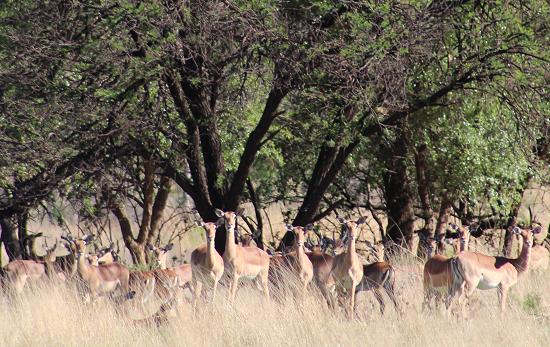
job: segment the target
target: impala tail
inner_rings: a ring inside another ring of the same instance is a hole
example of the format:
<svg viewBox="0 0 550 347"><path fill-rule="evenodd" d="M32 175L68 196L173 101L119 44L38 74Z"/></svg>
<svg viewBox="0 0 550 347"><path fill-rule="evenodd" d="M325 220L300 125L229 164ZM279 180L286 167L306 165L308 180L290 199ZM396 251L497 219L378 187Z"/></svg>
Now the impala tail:
<svg viewBox="0 0 550 347"><path fill-rule="evenodd" d="M451 305L451 302L465 281L464 270L461 264L455 256L450 260L452 277L452 282L449 291L447 295L446 306L448 313Z"/></svg>

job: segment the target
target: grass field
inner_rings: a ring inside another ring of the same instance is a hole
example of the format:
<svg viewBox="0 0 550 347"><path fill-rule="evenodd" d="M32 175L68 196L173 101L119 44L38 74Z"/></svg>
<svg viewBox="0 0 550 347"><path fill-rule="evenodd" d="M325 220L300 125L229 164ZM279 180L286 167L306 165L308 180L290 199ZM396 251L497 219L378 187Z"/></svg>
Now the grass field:
<svg viewBox="0 0 550 347"><path fill-rule="evenodd" d="M238 292L235 306L230 307L227 302L225 289L221 289L215 302L202 308L194 319L187 303L181 305L178 314L173 313L168 324L159 328L137 325L131 320L142 317L141 311L125 303L130 318L121 318L108 302L102 301L92 304L83 304L76 292L61 285L46 284L36 288L28 289L18 300L9 302L5 297L0 302L0 346L174 346L178 345L199 346L221 345L226 346L363 346L367 345L394 346L493 346L497 345L516 346L550 346L550 303L546 295L550 290L550 281L548 273L525 275L511 291L507 311L502 317L497 310L496 291L477 291L471 302L469 320L446 318L439 312L421 313L422 294L420 278L408 274L396 264L398 296L405 314L400 318L389 304L383 318L370 293L360 293L357 318L352 320L346 318L343 312L330 312L316 295L309 295L302 303L286 297L282 305L274 301L265 304L259 292L247 285ZM147 308L153 311L157 308L152 305Z"/></svg>

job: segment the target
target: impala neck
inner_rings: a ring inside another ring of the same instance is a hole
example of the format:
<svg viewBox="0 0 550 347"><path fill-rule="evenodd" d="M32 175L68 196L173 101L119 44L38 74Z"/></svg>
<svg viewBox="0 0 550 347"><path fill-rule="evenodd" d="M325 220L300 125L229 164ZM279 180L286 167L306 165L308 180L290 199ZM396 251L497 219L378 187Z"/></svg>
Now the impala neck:
<svg viewBox="0 0 550 347"><path fill-rule="evenodd" d="M207 237L207 259L211 260L213 257L215 251L215 247L214 238Z"/></svg>
<svg viewBox="0 0 550 347"><path fill-rule="evenodd" d="M348 245L347 249L347 253L350 258L352 258L355 256L356 250L356 244L355 237L352 237L350 234L349 236Z"/></svg>
<svg viewBox="0 0 550 347"><path fill-rule="evenodd" d="M515 268L517 269L518 273L522 273L528 270L530 260L531 256L532 244L532 240L531 243L524 243L523 246L522 250L518 258L514 259L511 261Z"/></svg>
<svg viewBox="0 0 550 347"><path fill-rule="evenodd" d="M235 225L233 224L234 225L225 224L226 232L226 238L225 253L230 254L235 254L236 250L235 238L234 233L235 235Z"/></svg>
<svg viewBox="0 0 550 347"><path fill-rule="evenodd" d="M86 274L88 271L88 266L89 266L86 261L86 254L81 252L77 252L79 253L76 253L77 267L78 272L80 272L82 276L82 274Z"/></svg>
<svg viewBox="0 0 550 347"><path fill-rule="evenodd" d="M307 256L305 254L304 246L304 242L302 241L298 242L298 240L295 244L295 250L297 257Z"/></svg>
<svg viewBox="0 0 550 347"><path fill-rule="evenodd" d="M465 238L466 239L462 238L460 240L460 245L459 252L467 252L468 250L469 239Z"/></svg>

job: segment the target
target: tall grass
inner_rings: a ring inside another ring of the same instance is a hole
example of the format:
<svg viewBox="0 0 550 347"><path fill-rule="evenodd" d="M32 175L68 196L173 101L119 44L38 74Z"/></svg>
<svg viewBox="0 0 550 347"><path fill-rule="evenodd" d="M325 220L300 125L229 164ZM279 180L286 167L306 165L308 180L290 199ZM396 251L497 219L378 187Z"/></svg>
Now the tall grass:
<svg viewBox="0 0 550 347"><path fill-rule="evenodd" d="M74 290L61 285L44 284L34 288L29 288L17 299L2 298L0 305L0 346L174 346L178 345L201 346L219 345L230 346L287 346L291 345L318 346L359 346L370 345L399 346L503 345L514 346L550 346L550 304L546 295L550 290L550 280L547 273L526 275L512 290L506 312L502 317L497 308L496 291L477 291L471 301L469 319L446 318L439 312L421 313L422 291L420 279L416 276L406 276L404 271L398 271L397 285L398 295L405 314L400 318L389 304L384 317L379 314L377 305L370 293L359 293L357 319L347 319L344 312L331 312L321 298L311 293L303 300L297 300L289 296L265 303L261 294L254 286L246 285L240 289L234 307L227 303L227 291L222 287L214 303L203 305L193 318L189 304L183 303L177 313L172 314L167 325L158 328L136 325L133 320L143 316L132 304L125 303L124 309L129 312L128 319L119 315L108 301L100 301L93 304L84 304Z"/></svg>

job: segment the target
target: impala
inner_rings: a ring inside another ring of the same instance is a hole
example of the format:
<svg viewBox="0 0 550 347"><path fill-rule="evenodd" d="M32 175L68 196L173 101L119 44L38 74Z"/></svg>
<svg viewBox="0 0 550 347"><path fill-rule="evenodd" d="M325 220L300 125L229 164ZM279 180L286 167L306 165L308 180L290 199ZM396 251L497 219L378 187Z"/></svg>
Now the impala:
<svg viewBox="0 0 550 347"><path fill-rule="evenodd" d="M451 262L453 277L453 284L452 289L447 299L446 305L448 310L454 297L458 296L458 302L462 307L462 316L466 317L465 306L467 300L477 288L484 290L497 288L501 312L505 311L506 300L509 289L517 282L518 276L528 270L533 242L533 234L538 234L541 230L540 226L530 230L524 230L517 227L510 228L513 233L521 235L523 239L523 248L518 258L513 259L501 257L495 257L473 252L463 252L457 255Z"/></svg>
<svg viewBox="0 0 550 347"><path fill-rule="evenodd" d="M87 255L87 259L90 265L96 266L105 264L109 264L114 262L115 257L110 248L103 249L96 253L91 253Z"/></svg>
<svg viewBox="0 0 550 347"><path fill-rule="evenodd" d="M129 280L130 272L126 267L118 263L113 263L96 266L89 265L86 258L87 254L86 246L94 237L89 235L82 239L78 239L74 241L76 252L77 270L79 275L90 294L92 300L96 298L101 294L111 293L120 287L124 295L129 292Z"/></svg>
<svg viewBox="0 0 550 347"><path fill-rule="evenodd" d="M270 261L269 255L264 251L256 247L244 247L235 243L235 229L237 213L229 211L225 212L217 209L216 214L225 227L226 233L226 240L225 251L223 255L225 270L229 277L230 281L230 302L234 302L237 289L240 278L247 278L259 281L267 301L269 298L268 277Z"/></svg>
<svg viewBox="0 0 550 347"><path fill-rule="evenodd" d="M201 295L203 286L212 285L212 302L214 301L219 280L222 276L224 271L224 263L223 259L215 249L214 244L214 240L217 226L216 223L201 223L206 232L206 237L207 243L194 250L191 255L192 279L194 291L193 302L193 312L195 312L197 303Z"/></svg>
<svg viewBox="0 0 550 347"><path fill-rule="evenodd" d="M305 228L298 226L287 225L287 231L292 232L295 234L294 248L292 252L283 255L271 257L270 270L272 281L277 286L280 281L284 280L285 274L291 274L298 280L301 285L300 291L301 289L302 298L307 292L307 287L313 278L314 274L313 264L304 250L305 236L312 226L310 224Z"/></svg>
<svg viewBox="0 0 550 347"><path fill-rule="evenodd" d="M331 274L334 258L332 255L327 254L322 251L322 247L317 246L312 248L312 252L305 252L311 262L313 267L313 281L319 289L322 295L326 301L329 307L333 307L333 297L331 292L333 289L335 284L333 276Z"/></svg>
<svg viewBox="0 0 550 347"><path fill-rule="evenodd" d="M372 290L375 298L379 304L381 314L383 315L385 310L385 303L381 291L383 288L395 307L396 312L401 313L400 308L395 295L395 271L389 263L383 260L384 258L384 245L380 242L373 245L368 245L374 253L378 261L368 265L363 265L363 277L356 289L356 294L362 291L367 291Z"/></svg>
<svg viewBox="0 0 550 347"><path fill-rule="evenodd" d="M366 221L366 217L361 217L356 221L347 221L343 218L339 218L340 223L344 226L347 237L347 247L344 252L335 256L331 272L336 284L337 293L340 298L349 297L349 302L348 311L351 318L353 316L355 305L355 294L356 288L360 283L363 276L363 267L357 255L355 247L356 245L356 239L358 232L358 226Z"/></svg>
<svg viewBox="0 0 550 347"><path fill-rule="evenodd" d="M154 261L156 263L154 264L160 268L152 271L166 270L170 270L164 272L166 276L175 276L176 280L176 286L183 290L187 288L192 291L190 284L192 279L192 268L190 264L184 264L168 268L167 267L167 253L173 249L173 242L164 247L156 247L152 245L148 244L148 249L152 251L155 258Z"/></svg>
<svg viewBox="0 0 550 347"><path fill-rule="evenodd" d="M167 267L167 260L168 252L172 250L174 245L171 243L163 247L156 247L151 244L148 244L147 247L149 250L153 252L153 254L155 262L154 266L158 266L158 268L162 269L166 269Z"/></svg>
<svg viewBox="0 0 550 347"><path fill-rule="evenodd" d="M424 300L423 305L423 309L431 309L431 303L434 298L436 305L436 309L443 298L443 294L448 294L453 284L453 276L451 266L451 258L438 254L434 254L438 248L444 248L438 246L437 242L444 243L444 234L441 239L435 238L430 238L428 244L429 258L424 267L423 276ZM470 237L470 231L473 226L468 229L461 227L451 223L448 225L454 230L458 232L460 243L459 253L467 251Z"/></svg>
<svg viewBox="0 0 550 347"><path fill-rule="evenodd" d="M3 280L8 282L6 284L17 294L21 293L27 283L33 283L51 276L52 274L52 265L55 260L55 250L58 244L57 241L53 248L46 250L46 253L42 260L15 260L7 264L5 268L2 269L3 276Z"/></svg>

